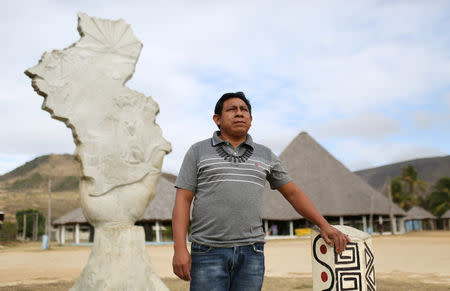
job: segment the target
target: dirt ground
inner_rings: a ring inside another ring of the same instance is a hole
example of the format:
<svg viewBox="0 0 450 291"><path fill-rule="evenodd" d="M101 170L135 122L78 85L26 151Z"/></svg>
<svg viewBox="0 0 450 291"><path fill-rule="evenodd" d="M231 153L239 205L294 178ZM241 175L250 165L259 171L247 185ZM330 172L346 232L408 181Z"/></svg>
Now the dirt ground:
<svg viewBox="0 0 450 291"><path fill-rule="evenodd" d="M450 231L416 232L400 235L373 236L377 285L377 290L450 290ZM0 290L68 290L73 282L80 274L87 261L91 247L57 246L53 245L50 250L43 251L39 243L28 243L0 246ZM309 239L299 238L294 239L270 240L265 246L266 262L266 276L262 290L312 290L311 269L311 251ZM188 284L176 278L172 273L171 260L173 253L171 245L147 246L148 252L157 273L172 290L188 290Z"/></svg>

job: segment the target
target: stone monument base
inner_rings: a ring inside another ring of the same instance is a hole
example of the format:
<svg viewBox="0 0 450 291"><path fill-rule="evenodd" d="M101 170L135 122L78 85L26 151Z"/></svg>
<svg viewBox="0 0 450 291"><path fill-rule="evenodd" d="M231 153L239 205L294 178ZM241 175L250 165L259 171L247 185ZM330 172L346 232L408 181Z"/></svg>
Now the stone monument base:
<svg viewBox="0 0 450 291"><path fill-rule="evenodd" d="M95 232L94 245L87 264L82 273L70 290L75 291L125 290L170 291L168 289L153 270L145 245L145 237L143 228L138 226L115 226L111 227L96 228Z"/></svg>

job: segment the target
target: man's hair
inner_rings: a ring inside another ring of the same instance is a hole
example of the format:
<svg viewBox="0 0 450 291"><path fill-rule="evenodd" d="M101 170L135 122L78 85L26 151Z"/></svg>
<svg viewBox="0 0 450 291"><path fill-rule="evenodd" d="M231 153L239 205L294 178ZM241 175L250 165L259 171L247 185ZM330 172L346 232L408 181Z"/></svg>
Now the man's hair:
<svg viewBox="0 0 450 291"><path fill-rule="evenodd" d="M238 98L245 102L249 110L250 116L251 114L251 105L249 101L245 96L243 92L237 92L235 93L226 93L217 101L214 112L216 114L221 115L223 109L223 105L225 101L231 98Z"/></svg>

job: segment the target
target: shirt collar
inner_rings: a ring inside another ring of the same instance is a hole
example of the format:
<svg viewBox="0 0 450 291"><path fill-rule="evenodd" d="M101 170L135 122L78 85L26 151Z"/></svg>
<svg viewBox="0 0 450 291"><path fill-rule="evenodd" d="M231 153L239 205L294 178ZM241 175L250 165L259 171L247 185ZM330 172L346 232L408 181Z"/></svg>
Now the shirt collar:
<svg viewBox="0 0 450 291"><path fill-rule="evenodd" d="M212 146L216 146L222 143L226 143L229 144L229 142L227 141L222 140L219 136L220 131L215 131L211 140L211 142ZM243 144L250 146L253 150L254 149L253 140L249 133L248 135L247 133L247 138Z"/></svg>

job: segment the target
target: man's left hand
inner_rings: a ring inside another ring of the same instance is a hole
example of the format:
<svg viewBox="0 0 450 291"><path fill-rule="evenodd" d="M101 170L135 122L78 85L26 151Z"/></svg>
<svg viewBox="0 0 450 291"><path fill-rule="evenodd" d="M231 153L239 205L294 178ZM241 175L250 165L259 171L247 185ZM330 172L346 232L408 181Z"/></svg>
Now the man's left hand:
<svg viewBox="0 0 450 291"><path fill-rule="evenodd" d="M350 240L349 237L338 230L332 226L328 224L320 228L321 234L326 243L332 247L334 246L337 253L341 254L346 248L347 243L351 241Z"/></svg>

